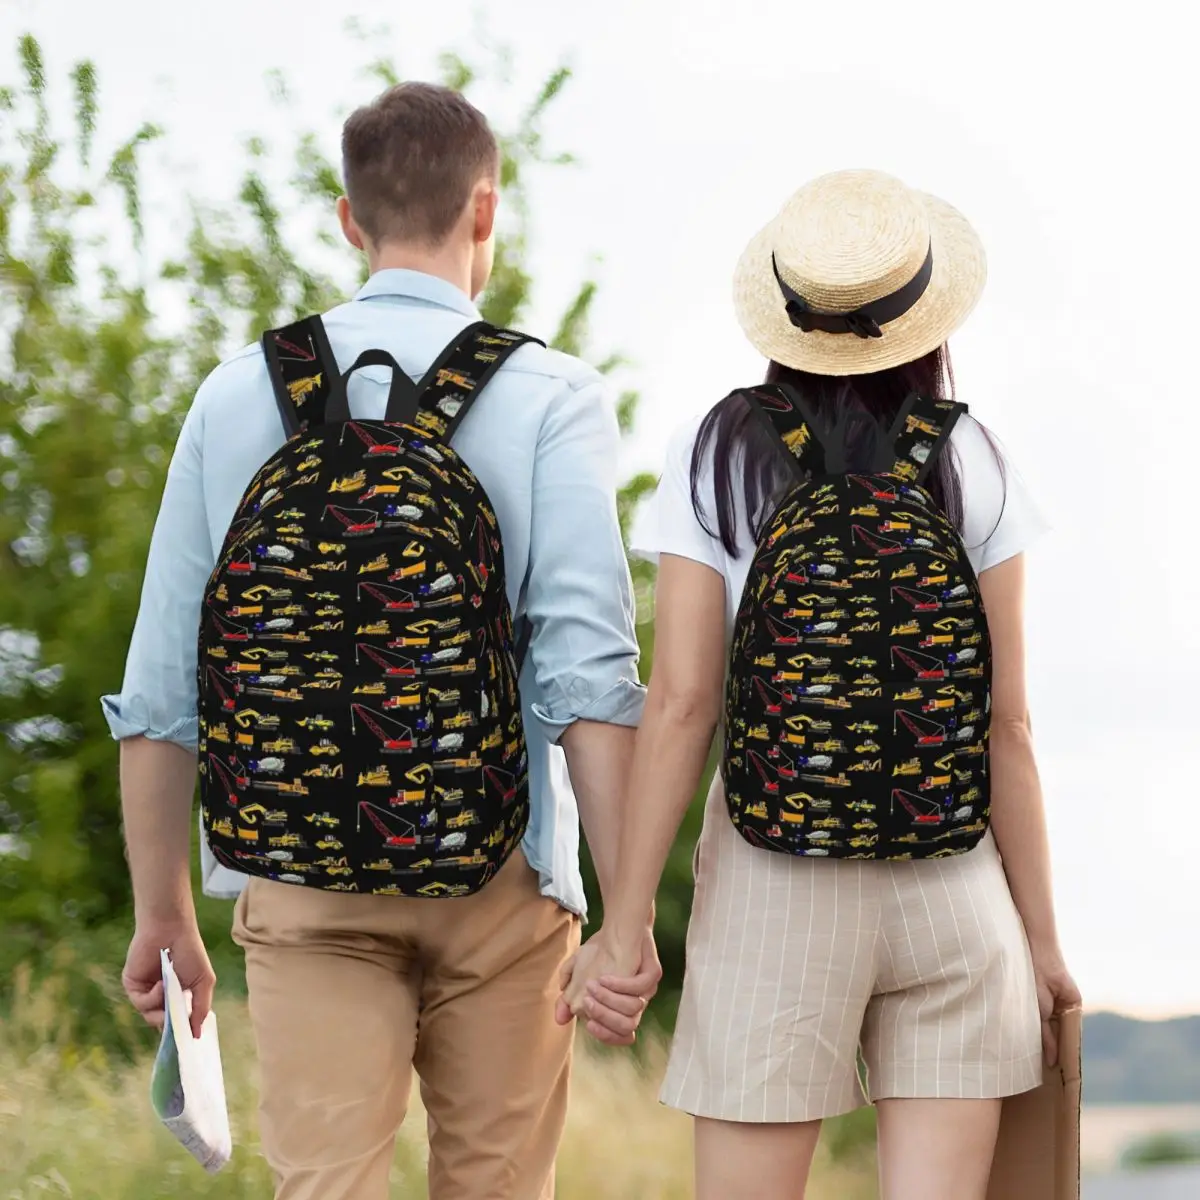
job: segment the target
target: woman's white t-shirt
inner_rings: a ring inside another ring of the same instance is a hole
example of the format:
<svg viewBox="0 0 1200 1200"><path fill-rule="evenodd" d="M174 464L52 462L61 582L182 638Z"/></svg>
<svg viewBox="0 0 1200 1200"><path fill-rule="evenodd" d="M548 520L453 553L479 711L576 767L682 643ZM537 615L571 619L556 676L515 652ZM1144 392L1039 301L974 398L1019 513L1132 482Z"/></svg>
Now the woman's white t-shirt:
<svg viewBox="0 0 1200 1200"><path fill-rule="evenodd" d="M659 487L640 515L633 534L633 553L653 561L665 552L710 566L725 578L727 631L730 636L754 551L754 539L741 497L736 472L733 486L738 522L738 554L729 556L718 536L711 444L703 462L696 490L709 530L698 520L692 503L691 459L702 416L683 424L670 441ZM1048 527L1024 484L999 446L994 447L976 421L966 414L956 423L949 440L961 477L964 517L962 535L972 567L978 574L1027 549Z"/></svg>

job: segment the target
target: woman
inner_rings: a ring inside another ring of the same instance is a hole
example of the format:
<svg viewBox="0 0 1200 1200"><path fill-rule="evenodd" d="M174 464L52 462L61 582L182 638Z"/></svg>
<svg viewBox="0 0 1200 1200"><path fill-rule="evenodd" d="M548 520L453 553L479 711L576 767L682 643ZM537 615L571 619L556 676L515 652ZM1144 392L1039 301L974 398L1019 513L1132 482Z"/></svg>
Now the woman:
<svg viewBox="0 0 1200 1200"><path fill-rule="evenodd" d="M828 856L819 841L798 855L775 853L731 823L720 773L710 788L695 864L696 885L682 1001L662 1099L695 1116L697 1196L702 1200L794 1200L803 1190L822 1121L870 1101L877 1105L882 1196L887 1200L984 1200L1002 1098L1039 1085L1043 1055L1054 1061L1051 1013L1080 1000L1060 953L1052 902L1045 822L1026 702L1023 621L1024 550L1044 528L1031 501L983 427L963 416L924 484L966 546L991 644L990 757L990 828L961 854L909 859ZM950 399L953 387L947 339L969 315L983 287L985 259L976 234L955 209L876 172L853 171L822 177L802 189L751 244L736 270L735 304L745 335L768 359L767 383L788 385L825 444L837 439L844 471L878 460L879 438L901 427L906 396ZM614 906L574 963L565 999L576 1015L623 1004L639 962L642 934L666 856L700 779L723 709L730 638L756 547L772 514L798 482L783 441L737 392L674 439L641 551L659 557L655 661L631 773ZM914 780L909 807L918 821L922 800ZM965 819L963 807L925 821ZM865 1096L856 1067L859 1051L866 1066ZM808 757L808 771L832 760ZM747 724L732 708L725 720Z"/></svg>

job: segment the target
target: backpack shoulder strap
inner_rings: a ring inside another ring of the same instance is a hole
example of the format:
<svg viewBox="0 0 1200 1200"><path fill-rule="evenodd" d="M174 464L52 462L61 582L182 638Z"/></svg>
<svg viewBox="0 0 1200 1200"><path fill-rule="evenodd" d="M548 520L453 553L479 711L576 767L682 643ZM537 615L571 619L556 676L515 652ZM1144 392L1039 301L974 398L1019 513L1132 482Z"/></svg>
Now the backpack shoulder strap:
<svg viewBox="0 0 1200 1200"><path fill-rule="evenodd" d="M282 423L289 439L325 422L327 400L340 374L320 316L313 315L281 328L264 332L261 341Z"/></svg>
<svg viewBox="0 0 1200 1200"><path fill-rule="evenodd" d="M967 411L967 405L958 402L936 399L912 393L904 401L889 436L894 455L894 464L889 472L909 482L922 485L946 444L959 417Z"/></svg>
<svg viewBox="0 0 1200 1200"><path fill-rule="evenodd" d="M422 379L416 396L417 410L410 418L432 436L448 443L479 395L513 352L528 342L544 345L540 340L519 332L501 329L481 321L468 326L441 354ZM390 404L387 420L403 420L407 414L393 415Z"/></svg>
<svg viewBox="0 0 1200 1200"><path fill-rule="evenodd" d="M821 473L826 469L826 449L817 432L817 425L803 400L795 390L785 385L763 384L753 388L741 389L737 392L745 398L753 415L779 438L796 464L797 476L804 472Z"/></svg>

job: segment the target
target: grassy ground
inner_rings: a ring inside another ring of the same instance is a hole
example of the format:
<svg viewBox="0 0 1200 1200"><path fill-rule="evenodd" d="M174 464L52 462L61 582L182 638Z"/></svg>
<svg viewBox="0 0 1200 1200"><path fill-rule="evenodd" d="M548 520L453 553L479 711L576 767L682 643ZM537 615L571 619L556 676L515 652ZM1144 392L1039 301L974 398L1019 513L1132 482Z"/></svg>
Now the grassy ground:
<svg viewBox="0 0 1200 1200"><path fill-rule="evenodd" d="M153 1197L260 1199L271 1195L269 1174L258 1152L254 1116L253 1054L242 1002L234 999L217 1008L236 1149L233 1161L220 1175L208 1178L157 1124L148 1104L149 1057L131 1067L114 1067L100 1051L80 1051L60 1035L69 1026L53 988L20 986L8 1020L0 1020L0 1198L18 1200L70 1197L74 1200L148 1200ZM569 1122L560 1157L558 1200L682 1200L692 1195L689 1118L657 1105L655 1094L665 1055L656 1043L640 1063L628 1054L597 1054L580 1045ZM810 1200L868 1200L876 1195L869 1153L856 1145L836 1156L825 1146L809 1194ZM424 1122L416 1095L397 1149L391 1194L397 1200L423 1198ZM844 1128L833 1130L832 1147L846 1143Z"/></svg>

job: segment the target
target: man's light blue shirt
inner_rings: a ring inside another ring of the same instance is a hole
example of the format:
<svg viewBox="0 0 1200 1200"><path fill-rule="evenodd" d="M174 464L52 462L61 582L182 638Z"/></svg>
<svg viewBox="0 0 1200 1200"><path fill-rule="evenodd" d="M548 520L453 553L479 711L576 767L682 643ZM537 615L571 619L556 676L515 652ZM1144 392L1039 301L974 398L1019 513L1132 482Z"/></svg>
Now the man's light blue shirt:
<svg viewBox="0 0 1200 1200"><path fill-rule="evenodd" d="M530 758L531 818L522 849L540 877L542 891L581 916L586 908L578 858L578 814L558 738L578 718L632 726L640 720L644 692L638 681L632 588L617 517L615 498L620 437L611 390L599 373L575 358L528 344L514 354L491 382L454 437L455 448L477 475L492 501L500 523L509 599L515 615L531 621L533 637L520 681ZM141 600L121 692L101 700L114 738L146 735L194 749L197 742L196 652L202 594L240 498L256 471L285 441L262 351L252 345L218 367L199 388L175 448L151 544ZM419 380L445 346L480 315L465 294L444 280L404 269L378 271L353 299L324 317L333 352L343 371L369 347L388 350L410 376ZM384 368L364 368L350 380L351 413L363 419L382 419L390 375ZM217 865L202 842L205 893L229 897L240 891L247 878Z"/></svg>

